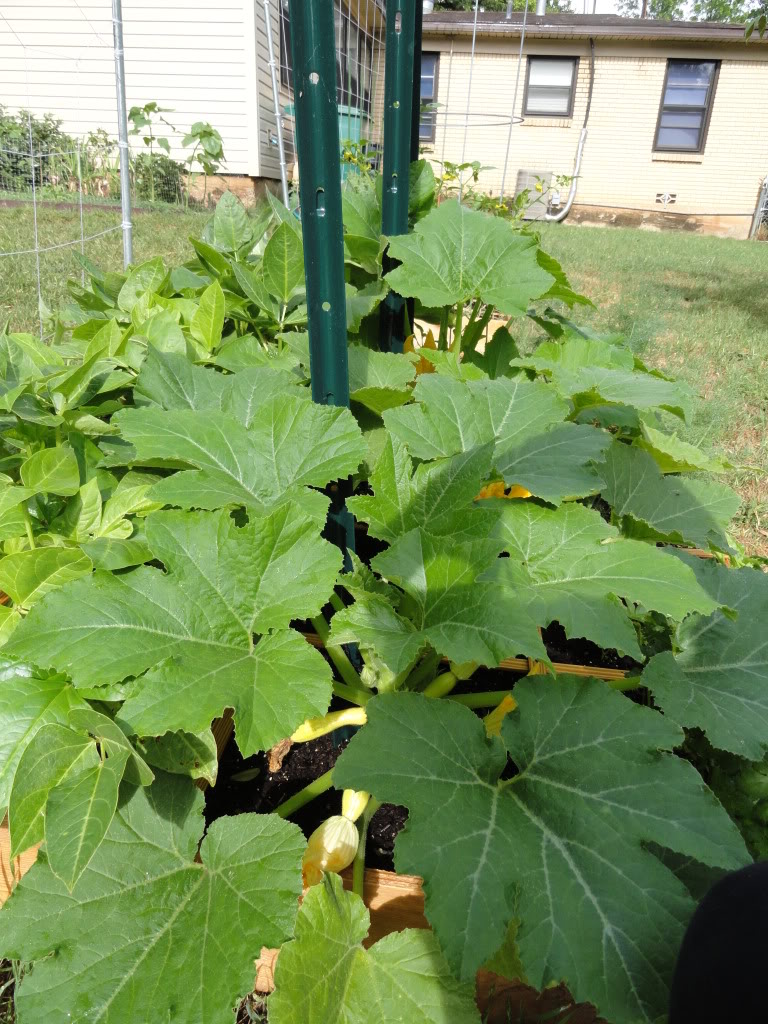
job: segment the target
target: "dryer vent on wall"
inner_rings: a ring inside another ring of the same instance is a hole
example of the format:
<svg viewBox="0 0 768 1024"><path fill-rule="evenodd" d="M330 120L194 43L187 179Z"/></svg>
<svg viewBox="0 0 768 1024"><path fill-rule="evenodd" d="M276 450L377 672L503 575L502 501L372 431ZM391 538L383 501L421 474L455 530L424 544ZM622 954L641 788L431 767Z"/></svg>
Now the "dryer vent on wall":
<svg viewBox="0 0 768 1024"><path fill-rule="evenodd" d="M532 170L520 169L517 174L516 187L516 196L526 189L530 189L531 200L535 200L538 196L538 201L534 201L525 214L523 219L530 220L543 219L548 210L551 197L541 198L541 194L537 192L536 185L540 182L545 193L549 191L554 173L550 171L543 171L537 172Z"/></svg>

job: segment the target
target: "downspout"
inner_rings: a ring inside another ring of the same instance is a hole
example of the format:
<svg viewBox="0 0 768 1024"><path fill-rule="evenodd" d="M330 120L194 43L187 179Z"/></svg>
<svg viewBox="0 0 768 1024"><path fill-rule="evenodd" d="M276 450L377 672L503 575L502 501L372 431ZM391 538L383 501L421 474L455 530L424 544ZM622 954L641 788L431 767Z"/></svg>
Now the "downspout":
<svg viewBox="0 0 768 1024"><path fill-rule="evenodd" d="M575 199L584 146L587 135L587 127L590 111L593 91L595 70L594 69L594 55L595 51L594 38L590 37L590 76L588 96L584 119L578 142L569 194L565 206L556 214L545 213L543 220L554 222L560 222L564 220L570 211Z"/></svg>

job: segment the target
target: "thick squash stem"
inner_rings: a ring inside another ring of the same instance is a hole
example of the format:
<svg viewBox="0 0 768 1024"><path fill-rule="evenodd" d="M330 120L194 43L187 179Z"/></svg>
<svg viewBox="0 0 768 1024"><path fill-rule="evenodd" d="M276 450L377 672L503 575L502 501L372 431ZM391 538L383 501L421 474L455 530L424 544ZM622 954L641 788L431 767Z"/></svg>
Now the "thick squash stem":
<svg viewBox="0 0 768 1024"><path fill-rule="evenodd" d="M290 737L293 742L305 742L319 738L339 728L346 726L363 726L367 721L367 715L363 707L352 707L329 713L321 717L306 720Z"/></svg>
<svg viewBox="0 0 768 1024"><path fill-rule="evenodd" d="M425 696L433 698L440 698L445 696L451 692L457 684L458 680L457 676L450 670L439 675L428 684L422 692Z"/></svg>
<svg viewBox="0 0 768 1024"><path fill-rule="evenodd" d="M275 809L275 813L282 818L288 818L312 800L332 788L332 769L314 780Z"/></svg>

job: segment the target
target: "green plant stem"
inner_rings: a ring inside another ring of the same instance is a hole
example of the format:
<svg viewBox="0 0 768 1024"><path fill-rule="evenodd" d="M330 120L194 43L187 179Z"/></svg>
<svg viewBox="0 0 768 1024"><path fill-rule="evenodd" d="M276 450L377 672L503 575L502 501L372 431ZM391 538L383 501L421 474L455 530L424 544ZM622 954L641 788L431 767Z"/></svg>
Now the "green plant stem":
<svg viewBox="0 0 768 1024"><path fill-rule="evenodd" d="M323 616L319 615L310 620L323 643L327 654L344 682L353 689L366 692L360 681L360 677L341 646L328 644L329 628Z"/></svg>
<svg viewBox="0 0 768 1024"><path fill-rule="evenodd" d="M487 306L481 318L474 325L472 334L467 329L464 334L464 338L467 348L476 346L480 339L484 330L488 325L494 313L495 308L492 304Z"/></svg>
<svg viewBox="0 0 768 1024"><path fill-rule="evenodd" d="M371 691L364 690L360 687L355 687L345 683L333 682L333 694L358 706L363 707L370 700L373 695Z"/></svg>
<svg viewBox="0 0 768 1024"><path fill-rule="evenodd" d="M331 593L330 599L330 603L333 608L336 612L340 612L344 610L345 606L338 594L335 591Z"/></svg>
<svg viewBox="0 0 768 1024"><path fill-rule="evenodd" d="M466 336L474 325L479 313L482 303L482 299L477 299L474 303L464 332Z"/></svg>
<svg viewBox="0 0 768 1024"><path fill-rule="evenodd" d="M500 691L477 692L473 693L456 695L450 694L449 699L470 708L496 707L501 703L505 696L510 693L509 689Z"/></svg>
<svg viewBox="0 0 768 1024"><path fill-rule="evenodd" d="M447 350L448 345L447 345L450 311L449 307L444 307L442 311L440 325L438 344L438 349L442 351Z"/></svg>
<svg viewBox="0 0 768 1024"><path fill-rule="evenodd" d="M274 813L283 818L287 818L317 797L332 788L332 769L331 769L310 783L276 808Z"/></svg>
<svg viewBox="0 0 768 1024"><path fill-rule="evenodd" d="M365 854L367 832L371 819L381 805L375 798L371 796L358 824L359 836L358 848L353 863L353 881L352 890L363 899L364 891Z"/></svg>
<svg viewBox="0 0 768 1024"><path fill-rule="evenodd" d="M423 660L415 667L409 676L405 680L404 688L411 690L418 690L425 680L433 678L440 661L440 657L436 653L432 653L425 656Z"/></svg>
<svg viewBox="0 0 768 1024"><path fill-rule="evenodd" d="M452 342L451 350L457 357L461 350L462 325L464 310L464 303L457 303L454 330L454 336Z"/></svg>
<svg viewBox="0 0 768 1024"><path fill-rule="evenodd" d="M31 519L28 511L25 507L24 512L24 519L26 535L31 549L35 549L36 547L32 525Z"/></svg>
<svg viewBox="0 0 768 1024"><path fill-rule="evenodd" d="M439 698L447 696L454 688L458 681L457 676L450 670L440 674L427 685L422 692L425 696L433 698Z"/></svg>

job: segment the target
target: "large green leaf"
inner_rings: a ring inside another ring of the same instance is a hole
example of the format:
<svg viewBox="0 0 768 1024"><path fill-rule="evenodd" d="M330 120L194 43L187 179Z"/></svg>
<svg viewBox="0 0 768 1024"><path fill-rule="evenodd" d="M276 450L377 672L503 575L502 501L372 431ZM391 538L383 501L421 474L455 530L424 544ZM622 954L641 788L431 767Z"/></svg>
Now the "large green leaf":
<svg viewBox="0 0 768 1024"><path fill-rule="evenodd" d="M694 905L683 886L643 845L649 842L730 869L750 860L737 830L690 764L665 752L682 742L682 731L659 714L639 706L592 679L529 677L515 684L518 710L505 717L501 740L487 738L482 722L466 707L413 694L380 695L367 704L368 724L353 738L334 768L334 785L368 789L378 799L408 806L409 827L397 837L395 855L396 870L423 876L427 915L450 964L467 981L502 942L510 919L520 918L517 940L526 977L537 987L565 979L576 999L594 1002L601 1014L617 1024L654 1021L666 1011L667 988L682 932ZM518 772L501 782L508 753Z"/></svg>
<svg viewBox="0 0 768 1024"><path fill-rule="evenodd" d="M724 532L739 508L740 498L731 488L715 481L664 476L652 455L642 449L615 441L605 454L605 460L597 467L605 482L601 494L619 516L628 516L650 528L661 539L681 543L694 543L706 548L729 549Z"/></svg>
<svg viewBox="0 0 768 1024"><path fill-rule="evenodd" d="M349 380L351 399L379 414L386 409L402 405L409 400L411 393L410 385L415 377L415 369L406 356L401 354L377 352L363 346L353 345L348 348Z"/></svg>
<svg viewBox="0 0 768 1024"><path fill-rule="evenodd" d="M306 718L326 712L330 697L330 671L321 656L297 633L287 628L292 619L316 615L331 592L342 558L337 548L320 538L317 524L292 504L239 529L227 514L161 512L147 519L147 543L168 571L145 567L119 576L99 573L56 591L31 611L6 646L11 654L68 672L77 687L100 687L146 672L121 710L121 720L136 735L159 735L169 731L201 732L227 707L234 707L238 743L244 755L269 747L292 732Z"/></svg>
<svg viewBox="0 0 768 1024"><path fill-rule="evenodd" d="M634 443L652 454L663 473L679 472L704 471L714 473L721 473L737 468L721 456L710 456L695 446L682 440L675 434L669 434L657 428L653 414L646 414L639 415L639 426L642 434Z"/></svg>
<svg viewBox="0 0 768 1024"><path fill-rule="evenodd" d="M160 291L166 276L166 272L161 257L156 257L131 270L121 288L117 300L119 308L125 312L130 313L143 294Z"/></svg>
<svg viewBox="0 0 768 1024"><path fill-rule="evenodd" d="M287 303L295 291L304 281L304 266L303 245L300 235L288 224L284 222L278 225L269 240L265 249L262 264L265 283L273 295L277 297L283 305Z"/></svg>
<svg viewBox="0 0 768 1024"><path fill-rule="evenodd" d="M8 555L0 561L0 589L11 597L15 605L27 609L55 588L89 573L92 567L91 559L78 548L49 547L27 550Z"/></svg>
<svg viewBox="0 0 768 1024"><path fill-rule="evenodd" d="M141 752L148 763L169 773L182 775L195 779L204 779L212 786L216 784L218 769L218 755L216 742L213 732L209 729L196 734L181 732L167 733L159 737L147 737L140 745Z"/></svg>
<svg viewBox="0 0 768 1024"><path fill-rule="evenodd" d="M20 471L22 483L33 492L40 492L68 496L76 494L80 485L80 476L76 454L70 447L43 448L35 453L22 464Z"/></svg>
<svg viewBox="0 0 768 1024"><path fill-rule="evenodd" d="M676 638L677 653L666 652L658 655L649 662L642 679L666 714L681 725L702 728L713 745L752 760L761 760L768 750L768 638L765 633L768 622L768 576L753 569L730 569L714 562L683 555L705 589L721 607L707 617L691 616L680 625Z"/></svg>
<svg viewBox="0 0 768 1024"><path fill-rule="evenodd" d="M629 349L608 342L569 334L560 342L545 342L536 349L532 355L512 360L512 365L532 369L550 379L558 392L564 396L574 398L579 406L589 406L604 402L625 404L642 410L662 408L686 419L692 406L692 393L684 383L670 380L659 374L649 372L641 365L637 365Z"/></svg>
<svg viewBox="0 0 768 1024"><path fill-rule="evenodd" d="M387 1024L406 1021L410 1024L481 1024L471 985L458 983L452 976L433 934L423 929L409 929L386 936L367 950L361 945L368 932L370 916L360 897L344 890L339 876L330 874L305 895L296 923L295 939L284 946L277 961L274 992L268 1001L271 1024L296 1024L300 1021L327 1024Z"/></svg>
<svg viewBox="0 0 768 1024"><path fill-rule="evenodd" d="M150 404L167 410L180 409L212 409L221 410L221 395L227 384L228 379L225 375L196 365L180 353L162 352L153 347L149 347L134 387L134 400L137 405Z"/></svg>
<svg viewBox="0 0 768 1024"><path fill-rule="evenodd" d="M602 481L594 465L602 456L611 441L611 434L590 425L577 425L570 423L560 423L534 436L527 437L520 442L498 446L495 464L507 484L522 486L548 503L557 504L565 499L582 497L598 491Z"/></svg>
<svg viewBox="0 0 768 1024"><path fill-rule="evenodd" d="M116 811L120 784L128 757L127 753L119 752L107 758L97 758L97 764L76 773L70 772L51 791L45 808L45 834L47 858L52 871L71 891L96 852L104 838Z"/></svg>
<svg viewBox="0 0 768 1024"><path fill-rule="evenodd" d="M426 307L450 306L473 299L480 299L509 315L523 315L531 300L543 295L553 284L554 278L539 266L536 256L538 246L535 238L516 232L502 219L489 217L453 200L442 203L417 223L413 233L390 238L389 254L401 264L387 275L386 280L397 294L418 298Z"/></svg>
<svg viewBox="0 0 768 1024"><path fill-rule="evenodd" d="M540 382L532 382L522 378L463 382L435 374L421 376L412 394L417 403L385 412L384 419L389 430L405 442L414 457L422 459L450 456L496 439L500 451L540 433L553 424L563 422L570 406L549 387Z"/></svg>
<svg viewBox="0 0 768 1024"><path fill-rule="evenodd" d="M148 789L137 789L123 800L106 837L70 895L43 860L31 869L0 914L0 948L3 956L38 961L15 992L19 1024L32 1024L43 1019L59 1024L226 1024L238 999L252 989L253 959L262 946L277 947L290 936L298 907L304 842L297 827L274 816L248 814L217 820L209 828L200 848L201 864L194 861L202 830L202 795L185 780L164 777Z"/></svg>
<svg viewBox="0 0 768 1024"><path fill-rule="evenodd" d="M512 557L498 561L487 575L504 582L542 625L558 620L569 637L586 637L606 648L615 648L639 659L641 655L628 610L619 598L668 615L679 622L690 612L710 613L717 604L698 583L693 571L674 556L643 542L623 539L597 512L572 503L552 511L527 501L504 501L499 528L504 547Z"/></svg>
<svg viewBox="0 0 768 1024"><path fill-rule="evenodd" d="M391 542L416 527L422 527L431 534L469 540L478 535L486 535L495 521L495 512L487 508L479 508L472 503L490 474L492 444L487 444L449 458L422 464L415 470L403 442L391 434L387 434L383 450L370 477L375 496L361 496L348 499L347 506L356 517L367 522L372 536Z"/></svg>
<svg viewBox="0 0 768 1024"><path fill-rule="evenodd" d="M0 665L0 811L7 807L16 770L22 754L40 728L51 723L66 725L71 708L86 707L85 703L70 685L61 677L47 677L36 674L32 670L21 665L2 661Z"/></svg>
<svg viewBox="0 0 768 1024"><path fill-rule="evenodd" d="M435 537L420 529L414 529L397 540L390 548L373 558L372 567L386 579L396 583L406 594L397 613L383 598L374 596L358 602L333 617L331 638L334 643L358 641L375 651L395 673L402 672L427 644L457 663L471 661L494 666L506 657L522 654L544 659L546 655L535 625L521 602L503 588L483 582L479 577L495 562L503 544L481 538L460 542L451 536Z"/></svg>
<svg viewBox="0 0 768 1024"><path fill-rule="evenodd" d="M307 485L319 487L336 478L342 478L357 470L362 453L362 435L352 414L346 409L319 406L298 397L275 396L256 409L247 428L228 414L209 411L142 409L122 411L115 417L125 439L133 445L139 462L166 461L173 465L185 463L196 469L169 476L154 489L155 497L169 504L212 509L236 503L262 512L291 495L298 495L318 513L326 499L305 489Z"/></svg>
<svg viewBox="0 0 768 1024"><path fill-rule="evenodd" d="M200 297L198 309L192 319L190 326L190 332L193 338L201 343L207 352L212 352L221 342L224 322L226 305L224 293L218 281L215 281L205 289Z"/></svg>
<svg viewBox="0 0 768 1024"><path fill-rule="evenodd" d="M50 792L69 775L95 766L99 760L95 744L85 735L63 725L52 722L40 727L22 753L10 796L8 816L11 840L11 856L15 857L44 838L44 813Z"/></svg>
<svg viewBox="0 0 768 1024"><path fill-rule="evenodd" d="M253 238L253 234L245 208L238 198L231 192L225 191L217 201L213 222L213 235L215 243L218 247L229 253L235 253Z"/></svg>

